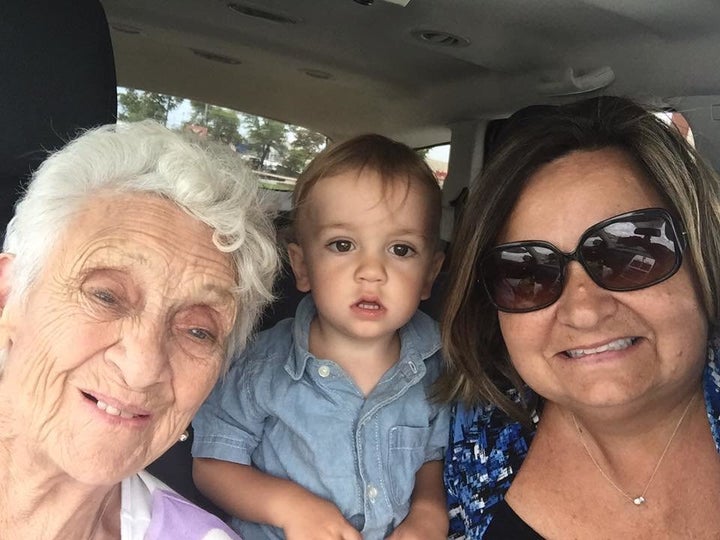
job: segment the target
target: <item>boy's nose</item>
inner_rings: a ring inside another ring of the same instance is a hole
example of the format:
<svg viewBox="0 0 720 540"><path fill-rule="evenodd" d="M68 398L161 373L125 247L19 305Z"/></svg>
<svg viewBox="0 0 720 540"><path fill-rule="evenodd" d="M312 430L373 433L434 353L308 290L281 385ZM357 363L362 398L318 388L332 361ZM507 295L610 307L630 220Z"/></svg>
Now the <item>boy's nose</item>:
<svg viewBox="0 0 720 540"><path fill-rule="evenodd" d="M387 276L384 264L380 258L376 256L366 256L362 258L356 272L356 279L360 281L377 282L386 280Z"/></svg>

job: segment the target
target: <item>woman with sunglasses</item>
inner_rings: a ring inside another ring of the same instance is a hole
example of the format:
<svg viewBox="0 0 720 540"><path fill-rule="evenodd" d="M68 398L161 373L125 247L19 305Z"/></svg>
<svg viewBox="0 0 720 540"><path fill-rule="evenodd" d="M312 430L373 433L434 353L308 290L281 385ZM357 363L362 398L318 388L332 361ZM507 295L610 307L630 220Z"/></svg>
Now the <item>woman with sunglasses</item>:
<svg viewBox="0 0 720 540"><path fill-rule="evenodd" d="M515 114L500 134L493 157L469 197L455 243L443 323L445 352L449 369L441 386L444 397L456 401L445 472L450 508L451 538L485 539L572 538L717 538L720 526L720 382L720 341L715 338L720 308L720 180L675 128L653 113L623 98L601 97L563 106L534 108Z"/></svg>

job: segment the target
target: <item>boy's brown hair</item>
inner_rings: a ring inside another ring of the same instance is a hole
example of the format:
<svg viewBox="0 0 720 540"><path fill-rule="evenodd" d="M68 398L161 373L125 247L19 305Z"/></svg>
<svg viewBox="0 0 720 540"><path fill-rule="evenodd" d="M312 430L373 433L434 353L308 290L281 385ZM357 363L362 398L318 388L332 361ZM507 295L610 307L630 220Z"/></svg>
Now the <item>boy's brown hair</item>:
<svg viewBox="0 0 720 540"><path fill-rule="evenodd" d="M293 238L297 240L296 220L314 185L323 178L335 176L351 171L357 171L358 175L365 171L372 171L378 174L383 184L383 190L400 182L404 182L407 190L413 182L418 182L425 190L432 210L429 229L437 238L439 231L441 208L441 189L431 169L419 154L406 145L377 134L364 134L327 148L315 157L297 180L293 196L293 206L292 217L294 233Z"/></svg>

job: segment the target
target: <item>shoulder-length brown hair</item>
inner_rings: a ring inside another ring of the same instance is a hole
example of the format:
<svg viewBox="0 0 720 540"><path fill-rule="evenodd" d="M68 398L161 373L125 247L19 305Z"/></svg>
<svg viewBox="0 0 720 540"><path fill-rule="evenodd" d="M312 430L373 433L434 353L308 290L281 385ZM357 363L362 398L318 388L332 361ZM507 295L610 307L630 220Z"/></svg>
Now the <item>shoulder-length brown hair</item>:
<svg viewBox="0 0 720 540"><path fill-rule="evenodd" d="M717 176L677 130L648 109L624 98L604 96L566 105L533 107L512 115L499 135L496 149L483 173L471 189L453 244L450 260L450 278L441 323L447 370L438 387L440 396L447 400L459 400L469 405L493 403L518 420L528 421L528 409L517 405L505 395L509 388L521 389L524 384L510 362L500 330L496 311L478 281L476 263L494 243L528 178L541 166L574 151L615 147L626 151L640 166L658 193L666 199L669 209L680 217L687 232L689 248L686 259L693 267L711 328L716 326L719 319L720 261L720 184Z"/></svg>

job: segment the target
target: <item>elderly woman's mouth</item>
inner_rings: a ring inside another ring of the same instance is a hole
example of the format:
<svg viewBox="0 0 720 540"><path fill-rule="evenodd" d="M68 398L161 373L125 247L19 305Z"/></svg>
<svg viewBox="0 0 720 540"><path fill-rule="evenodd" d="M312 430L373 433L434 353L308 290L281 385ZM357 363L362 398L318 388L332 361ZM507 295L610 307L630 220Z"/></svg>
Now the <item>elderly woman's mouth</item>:
<svg viewBox="0 0 720 540"><path fill-rule="evenodd" d="M631 337L629 338L624 338L615 340L595 348L579 349L571 349L564 351L565 356L575 359L594 354L604 353L610 351L617 351L626 349L630 347L638 341L639 337Z"/></svg>
<svg viewBox="0 0 720 540"><path fill-rule="evenodd" d="M95 403L97 408L112 416L118 416L125 419L142 418L149 416L147 413L139 413L126 410L111 405L89 393L83 391L82 393L85 398Z"/></svg>

